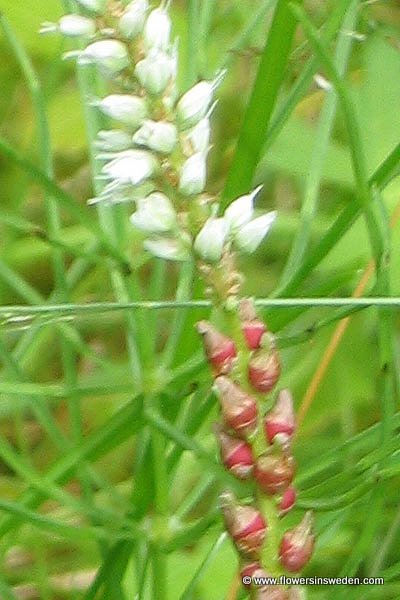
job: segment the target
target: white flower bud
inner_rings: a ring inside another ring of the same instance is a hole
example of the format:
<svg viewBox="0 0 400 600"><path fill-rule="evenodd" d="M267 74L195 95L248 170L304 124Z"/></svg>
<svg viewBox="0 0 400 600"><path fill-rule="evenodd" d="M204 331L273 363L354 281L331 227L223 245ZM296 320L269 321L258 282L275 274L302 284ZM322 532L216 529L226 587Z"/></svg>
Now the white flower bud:
<svg viewBox="0 0 400 600"><path fill-rule="evenodd" d="M225 211L224 216L229 222L233 230L241 227L252 219L254 210L254 199L263 186L259 186L249 194L241 196L232 202Z"/></svg>
<svg viewBox="0 0 400 600"><path fill-rule="evenodd" d="M145 23L143 34L145 46L147 50L153 49L162 50L167 50L169 44L171 28L171 21L165 9L160 7L151 11Z"/></svg>
<svg viewBox="0 0 400 600"><path fill-rule="evenodd" d="M129 40L134 39L143 29L145 21L146 12L149 6L147 0L134 0L129 3L119 20L118 27L123 37Z"/></svg>
<svg viewBox="0 0 400 600"><path fill-rule="evenodd" d="M99 151L104 152L117 152L128 149L131 145L131 136L127 133L120 130L115 129L113 130L102 130L98 132L97 138L94 145Z"/></svg>
<svg viewBox="0 0 400 600"><path fill-rule="evenodd" d="M211 217L206 222L196 237L194 244L194 248L201 258L207 262L213 263L218 261L221 259L225 242L229 233L229 225L224 218L217 218Z"/></svg>
<svg viewBox="0 0 400 600"><path fill-rule="evenodd" d="M147 115L147 106L145 100L140 97L122 94L114 94L107 96L98 102L96 104L104 114L117 121L131 128L135 129L141 125Z"/></svg>
<svg viewBox="0 0 400 600"><path fill-rule="evenodd" d="M143 246L149 252L154 256L168 260L180 261L184 261L188 259L189 255L188 249L182 240L160 238L152 240L145 240Z"/></svg>
<svg viewBox="0 0 400 600"><path fill-rule="evenodd" d="M175 125L167 122L147 120L135 134L133 137L133 142L138 145L143 145L155 151L167 154L171 153L175 146L176 146L178 137Z"/></svg>
<svg viewBox="0 0 400 600"><path fill-rule="evenodd" d="M172 77L172 66L171 57L164 53L156 50L152 50L145 59L138 62L135 69L135 74L141 84L149 94L155 95L162 94L165 90Z"/></svg>
<svg viewBox="0 0 400 600"><path fill-rule="evenodd" d="M100 14L104 12L106 8L107 0L77 0L78 4L79 4L84 8L90 11L95 13Z"/></svg>
<svg viewBox="0 0 400 600"><path fill-rule="evenodd" d="M176 214L172 204L166 195L159 192L155 192L137 202L138 210L131 215L130 220L133 226L142 231L149 233L165 233L174 229L176 225Z"/></svg>
<svg viewBox="0 0 400 600"><path fill-rule="evenodd" d="M151 177L157 168L157 163L154 157L151 153L141 150L127 150L118 154L115 159L103 166L102 171L108 178L117 180L122 183L128 183L136 185Z"/></svg>
<svg viewBox="0 0 400 600"><path fill-rule="evenodd" d="M206 165L206 157L205 153L199 153L194 154L185 161L181 169L179 185L179 191L183 194L189 196L201 193L204 189L206 182L206 176L207 172Z"/></svg>
<svg viewBox="0 0 400 600"><path fill-rule="evenodd" d="M95 33L96 29L94 21L86 17L74 14L62 16L58 23L44 22L40 28L39 33L51 33L58 32L67 37L92 37Z"/></svg>
<svg viewBox="0 0 400 600"><path fill-rule="evenodd" d="M204 117L191 129L188 135L188 138L191 144L191 146L194 152L207 152L209 147L210 135L210 121L208 117Z"/></svg>
<svg viewBox="0 0 400 600"><path fill-rule="evenodd" d="M247 253L252 253L259 245L270 229L277 215L276 211L272 211L254 219L240 227L235 234L235 244L238 248L240 250Z"/></svg>
<svg viewBox="0 0 400 600"><path fill-rule="evenodd" d="M94 42L88 46L79 55L79 62L83 63L92 62L107 76L112 76L126 68L129 64L129 59L126 47L122 42L115 40L107 39Z"/></svg>
<svg viewBox="0 0 400 600"><path fill-rule="evenodd" d="M180 127L184 129L191 127L197 124L207 113L213 97L214 91L221 81L224 74L224 72L220 72L213 81L200 81L187 91L179 100L177 106L177 116Z"/></svg>

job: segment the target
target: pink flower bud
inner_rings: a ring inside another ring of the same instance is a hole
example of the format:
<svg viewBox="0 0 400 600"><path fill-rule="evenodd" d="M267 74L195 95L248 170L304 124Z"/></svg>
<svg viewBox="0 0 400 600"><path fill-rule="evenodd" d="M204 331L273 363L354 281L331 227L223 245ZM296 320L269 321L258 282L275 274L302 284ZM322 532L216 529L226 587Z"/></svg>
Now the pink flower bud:
<svg viewBox="0 0 400 600"><path fill-rule="evenodd" d="M246 589L250 588L251 584L248 578L252 578L253 574L261 568L259 563L257 562L246 563L242 565L239 576L241 581L243 585Z"/></svg>
<svg viewBox="0 0 400 600"><path fill-rule="evenodd" d="M284 492L280 501L279 506L280 516L284 515L292 509L295 503L296 499L296 491L294 487L290 486Z"/></svg>
<svg viewBox="0 0 400 600"><path fill-rule="evenodd" d="M229 534L233 540L239 552L249 558L257 559L262 549L266 534L267 525L262 515L258 510L251 506L242 505L238 504L230 493L224 493L223 498L224 505L223 511L226 527Z"/></svg>
<svg viewBox="0 0 400 600"><path fill-rule="evenodd" d="M280 547L279 555L281 563L286 570L290 572L296 572L301 570L309 561L313 551L315 538L313 531L313 516L311 512L307 512L298 526L293 529L286 532L283 537Z"/></svg>
<svg viewBox="0 0 400 600"><path fill-rule="evenodd" d="M197 330L203 337L203 343L206 356L214 372L215 376L228 373L232 367L233 361L237 354L234 342L229 338L221 333L211 325L208 321L203 320L197 323Z"/></svg>
<svg viewBox="0 0 400 600"><path fill-rule="evenodd" d="M227 469L240 479L247 479L252 473L254 465L251 446L244 441L231 436L224 432L222 427L216 425L215 429L215 433L218 439L220 447L221 460Z"/></svg>
<svg viewBox="0 0 400 600"><path fill-rule="evenodd" d="M259 348L262 336L265 334L267 330L265 324L258 318L254 308L253 301L249 298L241 300L239 310L242 323L242 330L245 337L248 348L254 350Z"/></svg>
<svg viewBox="0 0 400 600"><path fill-rule="evenodd" d="M270 392L278 381L281 370L279 355L275 348L273 343L271 343L269 348L261 348L255 351L249 362L248 371L248 375L250 383L257 391L265 393ZM263 340L264 342L265 335L263 335Z"/></svg>
<svg viewBox="0 0 400 600"><path fill-rule="evenodd" d="M257 426L257 403L255 399L244 391L227 377L221 376L215 380L215 387L221 406L223 419L225 424L234 431L237 436L245 439L254 432Z"/></svg>
<svg viewBox="0 0 400 600"><path fill-rule="evenodd" d="M273 495L283 492L291 483L294 477L295 471L295 463L294 459L286 449L279 449L279 451L270 450L260 456L256 462L255 477L261 490L266 494Z"/></svg>
<svg viewBox="0 0 400 600"><path fill-rule="evenodd" d="M264 421L265 433L269 443L273 443L275 436L280 435L280 439L290 439L295 431L295 417L293 405L293 399L289 390L282 390L279 394L274 407L267 413Z"/></svg>
<svg viewBox="0 0 400 600"><path fill-rule="evenodd" d="M266 582L270 576L272 580L273 579L265 570L261 568L253 572L252 576L253 580L252 588L250 589L254 590L252 597L255 600L289 600L289 598L287 590L281 586L267 583ZM259 584L256 582L259 581Z"/></svg>

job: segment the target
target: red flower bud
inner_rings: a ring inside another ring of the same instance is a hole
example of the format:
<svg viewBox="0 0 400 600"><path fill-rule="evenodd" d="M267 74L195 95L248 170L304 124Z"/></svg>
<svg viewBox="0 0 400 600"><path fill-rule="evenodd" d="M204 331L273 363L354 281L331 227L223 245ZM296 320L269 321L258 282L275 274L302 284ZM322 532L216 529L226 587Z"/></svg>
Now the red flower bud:
<svg viewBox="0 0 400 600"><path fill-rule="evenodd" d="M225 493L223 497L224 504L223 511L226 527L238 550L243 556L256 559L258 558L264 543L267 527L267 525L262 515L258 510L251 506L237 504L231 494Z"/></svg>
<svg viewBox="0 0 400 600"><path fill-rule="evenodd" d="M280 501L279 506L280 516L284 515L292 509L295 503L296 499L296 492L295 488L291 486L287 488L284 492Z"/></svg>
<svg viewBox="0 0 400 600"><path fill-rule="evenodd" d="M252 350L259 348L262 337L267 330L267 329L263 321L258 318L254 308L253 300L249 299L243 299L240 303L239 312L242 323L242 330L246 340L248 348Z"/></svg>
<svg viewBox="0 0 400 600"><path fill-rule="evenodd" d="M270 444L279 433L280 438L290 439L295 431L295 417L293 405L293 399L289 390L282 390L279 394L274 407L266 414L264 422L265 432L266 437Z"/></svg>
<svg viewBox="0 0 400 600"><path fill-rule="evenodd" d="M218 439L220 447L221 460L227 469L240 479L245 479L249 477L253 471L254 463L251 446L243 440L228 435L220 426L215 426L215 433Z"/></svg>
<svg viewBox="0 0 400 600"><path fill-rule="evenodd" d="M266 393L272 390L279 378L281 370L279 355L274 346L270 339L270 348L261 348L254 353L250 360L248 368L248 375L250 383L257 391Z"/></svg>
<svg viewBox="0 0 400 600"><path fill-rule="evenodd" d="M245 589L250 588L251 583L248 582L248 578L251 578L256 571L261 569L260 568L260 564L257 562L252 562L243 565L240 571L240 578L244 587L247 588Z"/></svg>
<svg viewBox="0 0 400 600"><path fill-rule="evenodd" d="M261 490L266 494L273 495L283 492L291 483L294 477L295 471L295 462L293 456L284 448L277 451L267 451L258 458L256 462L255 477Z"/></svg>
<svg viewBox="0 0 400 600"><path fill-rule="evenodd" d="M260 569L254 571L252 576L253 580L252 590L254 590L252 597L255 600L289 600L288 592L284 587L271 583L269 584L265 582L269 578L273 579L267 572L260 568ZM260 582L257 586L257 579Z"/></svg>
<svg viewBox="0 0 400 600"><path fill-rule="evenodd" d="M281 542L279 554L281 563L286 570L290 572L296 572L301 570L310 559L313 551L315 538L313 532L313 516L311 512L307 512L298 526L290 530L285 533Z"/></svg>
<svg viewBox="0 0 400 600"><path fill-rule="evenodd" d="M257 426L257 404L256 400L231 381L228 377L220 376L215 381L215 387L221 406L224 423L236 433L240 437L246 439L250 434L254 432Z"/></svg>
<svg viewBox="0 0 400 600"><path fill-rule="evenodd" d="M237 354L234 342L229 338L215 329L213 325L207 321L204 320L197 323L197 330L203 337L203 343L206 356L214 372L215 376L228 373L231 370L233 361Z"/></svg>

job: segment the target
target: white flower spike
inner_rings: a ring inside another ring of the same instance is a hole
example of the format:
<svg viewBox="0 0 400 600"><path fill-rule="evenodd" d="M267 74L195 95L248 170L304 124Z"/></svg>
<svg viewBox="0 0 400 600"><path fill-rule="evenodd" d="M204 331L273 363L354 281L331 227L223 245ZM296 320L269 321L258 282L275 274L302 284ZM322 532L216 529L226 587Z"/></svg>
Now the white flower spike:
<svg viewBox="0 0 400 600"><path fill-rule="evenodd" d="M271 211L252 220L244 225L236 232L234 240L238 249L249 254L253 253L267 234L276 218L277 214L276 211Z"/></svg>
<svg viewBox="0 0 400 600"><path fill-rule="evenodd" d="M155 192L137 202L138 210L131 215L130 220L134 227L146 233L165 233L174 229L176 225L176 216L175 211L171 202L166 195L159 192Z"/></svg>
<svg viewBox="0 0 400 600"><path fill-rule="evenodd" d="M246 224L252 219L254 210L254 199L259 193L263 186L260 185L250 193L239 197L230 204L225 211L224 216L230 224L233 231L234 231Z"/></svg>
<svg viewBox="0 0 400 600"><path fill-rule="evenodd" d="M194 244L194 248L198 255L206 262L215 263L221 259L225 242L229 233L229 225L224 218L216 218L212 217L206 221L206 222L196 237Z"/></svg>

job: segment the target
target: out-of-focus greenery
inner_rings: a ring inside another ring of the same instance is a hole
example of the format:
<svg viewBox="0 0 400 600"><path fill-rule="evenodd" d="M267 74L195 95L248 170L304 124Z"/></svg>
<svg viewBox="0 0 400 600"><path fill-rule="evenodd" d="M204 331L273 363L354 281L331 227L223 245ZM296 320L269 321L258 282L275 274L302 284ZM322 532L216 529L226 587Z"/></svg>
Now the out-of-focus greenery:
<svg viewBox="0 0 400 600"><path fill-rule="evenodd" d="M83 316L3 319L0 335L0 430L5 450L0 453L0 510L14 515L14 526L5 529L0 521L2 564L0 571L0 598L80 598L99 564L118 559L108 555L113 518L139 514L154 493L149 472L140 468L141 459L146 466L146 428L132 407L126 420L107 438L108 425L124 403L134 407L135 381L130 372L125 335L126 315L121 311ZM400 530L399 453L395 446L361 475L354 466L358 458L380 448L379 429L367 434L365 445L355 443L340 454L336 447L381 421L384 378L379 355L379 309L368 308L353 315L302 425L295 443L301 503L315 502L318 538L316 553L305 574L319 576L388 574L385 586L308 588L311 600L338 598L398 599ZM323 104L328 94L312 81L275 139L269 144L259 164L255 179L264 183L262 204L278 209L277 225L255 258L241 261L246 274L245 293L261 297L274 294L301 221L300 215ZM63 13L61 2L44 0L0 0L0 9L31 58L45 94L57 182L83 206L92 194L84 119L72 62L60 59L65 46L57 36L38 36L40 23L57 19ZM352 33L352 48L345 81L358 117L369 177L400 141L400 8L398 2L360 2L356 31ZM264 2L224 0L199 4L211 6L209 31L198 52L197 76L209 77L224 63L228 69L215 113L209 187L214 193L222 189L235 148L243 114L259 61L271 12L260 18L240 49L234 45ZM42 187L0 151L0 305L55 303L52 257L57 246L39 233L46 225ZM337 308L269 309L264 314L282 342L283 372L282 385L291 387L299 406L337 323L317 326L337 313ZM217 515L202 534L168 555L169 599L222 600L230 588L236 569L236 558L228 539L221 539L209 564L190 595L181 595L223 531ZM316 214L312 218L307 258L343 208L357 200L349 143L343 113L337 110L321 180ZM23 157L39 165L35 115L22 72L4 35L0 39L0 136ZM296 296L351 296L372 256L364 221L359 218L321 263L298 285ZM205 367L194 368L192 378L174 379L164 391L164 417L184 429L185 413L201 408L209 378ZM109 274L109 260L104 251L77 275L68 292L69 301L79 303L114 301ZM154 270L138 256L140 243L134 239L129 250L142 299L158 298L157 282L163 281L166 298L174 298L175 266L165 273L157 263ZM171 486L171 513L178 511L190 492L211 477L195 453L184 452ZM65 209L58 241L63 244L67 268L93 239L93 233ZM314 50L299 29L278 103L277 114ZM187 314L172 367L184 365L200 347L192 324L208 311L197 309ZM187 2L172 2L174 29L179 34L183 74L189 46ZM21 493L55 465L61 465L52 486L44 476L38 502L32 502L31 513L17 513ZM390 281L392 295L400 297L400 228L396 220L391 230ZM211 506L215 509L220 483L217 477L185 516L188 523L208 515ZM128 599L146 561L139 543L123 578ZM217 414L213 405L196 433L196 439L213 457L216 445L210 427ZM306 1L307 12L317 27L324 28L336 2ZM400 179L395 177L381 194L388 215L397 214L400 198ZM173 313L161 311L152 325L158 350L164 347ZM398 308L393 310L395 383L393 394L398 409L398 376L399 319ZM70 345L77 382L66 380L61 338ZM316 324L316 331L300 344L284 344L285 338L304 332ZM73 398L80 400L82 432L74 431ZM332 448L327 470L316 471L320 458ZM95 431L105 432L107 440L90 449ZM71 446L85 454L68 467ZM94 507L101 507L110 520L97 520ZM33 511L57 523L34 522ZM286 518L288 526L300 519L301 509ZM38 415L55 420L47 432ZM31 471L11 461L12 451ZM328 505L338 497L345 500L337 509ZM355 502L346 501L354 480ZM374 474L385 466L389 471L380 478ZM366 534L368 519L376 521ZM326 47L333 57L334 42ZM192 383L198 384L200 392L193 392ZM360 553L353 552L362 543Z"/></svg>

